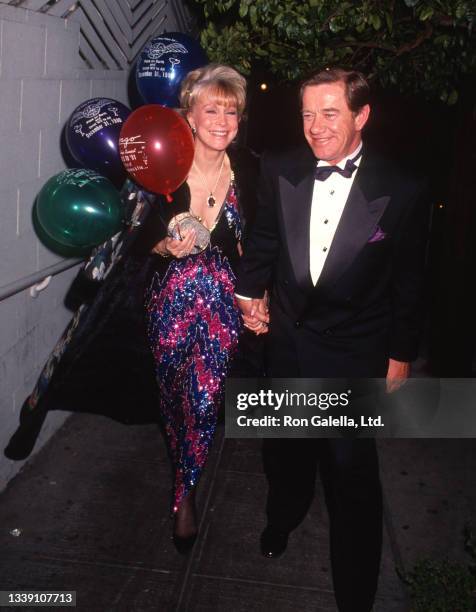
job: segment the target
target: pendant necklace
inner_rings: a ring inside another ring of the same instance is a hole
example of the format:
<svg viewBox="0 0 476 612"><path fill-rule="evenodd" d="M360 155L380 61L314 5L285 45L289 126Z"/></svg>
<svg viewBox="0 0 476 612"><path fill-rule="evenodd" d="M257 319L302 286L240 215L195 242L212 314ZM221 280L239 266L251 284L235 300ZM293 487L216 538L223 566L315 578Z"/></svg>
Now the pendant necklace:
<svg viewBox="0 0 476 612"><path fill-rule="evenodd" d="M214 193L216 189L222 174L224 164L225 156L224 154L221 164L217 179L216 180L213 189L209 189L207 183L203 174L193 160L193 165L197 171L198 175L209 194L207 198L207 204L209 208L214 207L216 203L216 199Z"/></svg>

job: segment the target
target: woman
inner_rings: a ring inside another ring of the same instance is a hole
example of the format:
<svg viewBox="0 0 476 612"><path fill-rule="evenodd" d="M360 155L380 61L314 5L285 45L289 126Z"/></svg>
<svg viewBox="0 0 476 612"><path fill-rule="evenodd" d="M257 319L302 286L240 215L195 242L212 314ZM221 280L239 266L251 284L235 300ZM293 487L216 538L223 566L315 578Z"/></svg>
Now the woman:
<svg viewBox="0 0 476 612"><path fill-rule="evenodd" d="M19 425L4 453L12 459L24 459L31 452L48 410L58 409L101 413L125 423L142 423L163 420L175 474L173 505L175 519L174 540L179 551L187 551L193 544L197 531L194 502L195 492L213 437L226 374L232 357L236 355L241 323L234 297L234 268L239 259L244 222L252 219L255 207L256 159L246 152L229 146L236 136L245 103L245 81L236 71L225 66L210 65L189 74L183 84L181 99L185 115L195 135L195 159L187 181L173 195L173 202L141 190L128 180L122 196L128 208L129 228L98 248L73 283L70 302L80 306L42 371L36 386L22 408ZM245 345L238 353L236 375L253 374L260 361L260 346L247 333L240 336ZM199 233L175 227L183 212L197 218ZM210 233L210 244L198 254L194 244Z"/></svg>
<svg viewBox="0 0 476 612"><path fill-rule="evenodd" d="M210 65L194 71L187 76L182 85L181 106L194 135L195 143L194 161L186 182L174 195L172 204L163 201L155 210L147 229L155 243L150 251L156 256L155 270L149 290L147 309L148 336L155 363L160 395L160 412L165 425L170 454L175 468L174 499L173 510L175 515L174 540L179 549L187 549L193 542L197 533L194 502L196 488L215 432L218 408L222 399L225 378L232 358L237 350L242 324L234 295L234 270L241 254L242 217L237 198L237 185L231 161L226 151L237 135L239 123L245 106L246 82L234 69L219 65ZM195 219L196 229L180 229L180 218L188 213ZM210 240L206 248L195 246L205 238Z"/></svg>

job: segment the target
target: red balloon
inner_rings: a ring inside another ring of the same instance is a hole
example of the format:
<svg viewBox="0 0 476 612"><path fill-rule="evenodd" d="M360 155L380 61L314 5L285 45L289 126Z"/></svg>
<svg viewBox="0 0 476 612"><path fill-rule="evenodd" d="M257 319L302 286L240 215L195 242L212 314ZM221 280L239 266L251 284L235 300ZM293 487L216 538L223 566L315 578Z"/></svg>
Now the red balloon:
<svg viewBox="0 0 476 612"><path fill-rule="evenodd" d="M119 146L121 159L128 173L141 185L149 191L168 195L173 192L186 180L193 161L194 151L194 143L190 128L184 119L174 111L157 104L152 104L140 107L131 113L123 125L120 133Z"/></svg>

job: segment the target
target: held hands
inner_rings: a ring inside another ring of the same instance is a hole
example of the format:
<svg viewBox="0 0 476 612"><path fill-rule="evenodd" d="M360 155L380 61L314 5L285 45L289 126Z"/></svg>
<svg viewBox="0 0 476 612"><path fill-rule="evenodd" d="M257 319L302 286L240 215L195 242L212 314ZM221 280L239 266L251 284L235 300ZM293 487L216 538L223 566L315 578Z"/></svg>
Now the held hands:
<svg viewBox="0 0 476 612"><path fill-rule="evenodd" d="M263 298L247 300L241 298L237 298L238 305L242 312L243 319L245 326L257 335L260 335L268 332L269 315L268 306L268 298L266 294Z"/></svg>
<svg viewBox="0 0 476 612"><path fill-rule="evenodd" d="M183 239L176 239L168 236L156 244L152 250L153 253L158 254L164 257L171 256L177 258L181 258L189 255L195 244L196 236L196 232L193 230L184 230L181 235Z"/></svg>

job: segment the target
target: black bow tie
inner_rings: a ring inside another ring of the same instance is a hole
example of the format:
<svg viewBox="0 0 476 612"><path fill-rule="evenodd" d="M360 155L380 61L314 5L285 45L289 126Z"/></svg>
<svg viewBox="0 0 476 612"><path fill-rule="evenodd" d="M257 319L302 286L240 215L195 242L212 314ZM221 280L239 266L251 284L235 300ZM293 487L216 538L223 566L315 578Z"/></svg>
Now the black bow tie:
<svg viewBox="0 0 476 612"><path fill-rule="evenodd" d="M352 159L347 160L344 168L340 168L339 166L317 166L315 169L315 179L321 181L327 180L332 173L336 172L346 178L351 178L354 172L357 168L356 162L362 154L362 148L357 155Z"/></svg>

